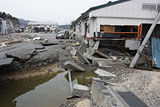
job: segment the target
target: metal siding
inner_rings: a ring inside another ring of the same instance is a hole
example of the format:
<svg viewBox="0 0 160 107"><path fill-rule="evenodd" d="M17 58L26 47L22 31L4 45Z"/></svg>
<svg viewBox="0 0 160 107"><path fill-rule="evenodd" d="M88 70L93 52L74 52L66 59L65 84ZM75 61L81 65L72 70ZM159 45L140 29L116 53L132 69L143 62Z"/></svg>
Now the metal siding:
<svg viewBox="0 0 160 107"><path fill-rule="evenodd" d="M155 37L152 37L152 65L155 67L160 68L160 39Z"/></svg>
<svg viewBox="0 0 160 107"><path fill-rule="evenodd" d="M143 23L146 24L144 23L148 24L152 24L153 22L153 20L149 20L139 19L131 19L127 18L129 19L125 18L127 19L123 18L97 18L97 22L98 26L101 25L139 25ZM157 23L160 24L160 21Z"/></svg>
<svg viewBox="0 0 160 107"><path fill-rule="evenodd" d="M93 11L91 16L96 17L117 17L132 18L145 18L143 19L150 18L155 18L155 17L157 13L156 11L150 11L142 10L142 4L145 3L160 3L160 0L134 0L130 1L122 3L107 7Z"/></svg>

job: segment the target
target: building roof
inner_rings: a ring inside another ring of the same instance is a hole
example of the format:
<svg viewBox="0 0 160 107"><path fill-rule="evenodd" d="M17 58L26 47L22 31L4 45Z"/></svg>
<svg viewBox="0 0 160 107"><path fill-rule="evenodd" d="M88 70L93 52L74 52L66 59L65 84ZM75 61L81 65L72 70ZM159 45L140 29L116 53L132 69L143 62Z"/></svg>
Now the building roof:
<svg viewBox="0 0 160 107"><path fill-rule="evenodd" d="M130 0L119 0L117 1L111 2L111 1L105 4L100 5L98 6L92 7L89 9L84 13L82 13L82 14L77 20L72 23L77 24L80 20L85 18L88 17L89 13L95 10L100 9L106 7L112 6L118 4L129 1L132 1Z"/></svg>

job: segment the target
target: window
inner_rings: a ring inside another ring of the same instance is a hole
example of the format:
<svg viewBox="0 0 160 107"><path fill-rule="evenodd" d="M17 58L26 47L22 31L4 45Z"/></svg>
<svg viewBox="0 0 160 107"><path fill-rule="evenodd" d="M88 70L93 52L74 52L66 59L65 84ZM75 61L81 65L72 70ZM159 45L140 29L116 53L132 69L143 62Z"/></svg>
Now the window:
<svg viewBox="0 0 160 107"><path fill-rule="evenodd" d="M155 10L155 11L160 9L160 4L153 4L149 3L145 3L142 5L142 9L145 10Z"/></svg>

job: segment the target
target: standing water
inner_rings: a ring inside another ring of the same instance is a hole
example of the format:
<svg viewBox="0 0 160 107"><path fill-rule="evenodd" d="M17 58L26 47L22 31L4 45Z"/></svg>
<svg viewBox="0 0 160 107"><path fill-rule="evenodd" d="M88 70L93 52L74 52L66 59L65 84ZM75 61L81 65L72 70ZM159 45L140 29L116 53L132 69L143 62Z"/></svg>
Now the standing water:
<svg viewBox="0 0 160 107"><path fill-rule="evenodd" d="M11 81L4 84L0 85L0 107L57 107L64 102L67 97L71 95L69 82L68 81L68 76L67 72L63 72L58 74L54 73L49 73L42 75L39 76L22 79L16 80ZM79 84L88 85L86 84L91 84L91 79L97 75L90 71L87 72L71 72L72 78L73 81L77 80Z"/></svg>

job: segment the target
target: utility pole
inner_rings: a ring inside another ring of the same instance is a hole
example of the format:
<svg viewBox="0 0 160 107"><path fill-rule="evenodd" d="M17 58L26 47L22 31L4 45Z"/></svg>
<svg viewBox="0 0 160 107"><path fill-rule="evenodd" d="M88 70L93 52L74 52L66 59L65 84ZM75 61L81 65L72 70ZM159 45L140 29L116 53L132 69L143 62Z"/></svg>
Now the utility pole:
<svg viewBox="0 0 160 107"><path fill-rule="evenodd" d="M136 54L131 63L129 67L133 68L136 64L140 56L140 55L142 52L145 46L151 35L155 28L160 17L160 11L158 11L158 13L152 25L149 30L142 43Z"/></svg>

